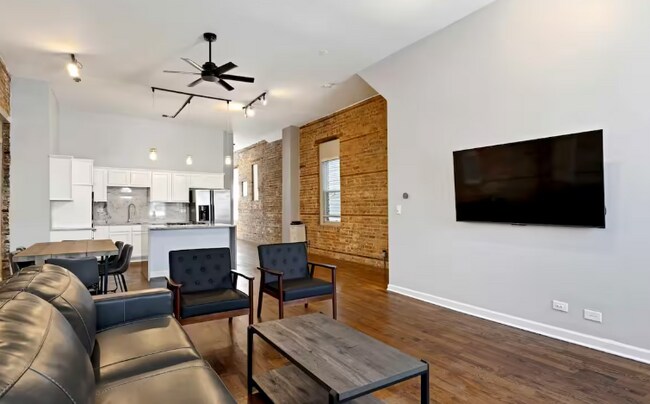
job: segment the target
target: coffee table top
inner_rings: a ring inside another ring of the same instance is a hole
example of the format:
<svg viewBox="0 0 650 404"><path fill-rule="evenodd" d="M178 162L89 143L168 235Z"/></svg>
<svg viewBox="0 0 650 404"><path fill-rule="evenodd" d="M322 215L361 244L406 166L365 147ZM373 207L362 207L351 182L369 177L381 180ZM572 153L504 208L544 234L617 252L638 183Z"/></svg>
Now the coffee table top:
<svg viewBox="0 0 650 404"><path fill-rule="evenodd" d="M324 387L337 393L340 401L381 388L424 372L427 368L427 364L371 337L326 316L318 313L265 322L252 325L256 333L282 353L304 372Z"/></svg>

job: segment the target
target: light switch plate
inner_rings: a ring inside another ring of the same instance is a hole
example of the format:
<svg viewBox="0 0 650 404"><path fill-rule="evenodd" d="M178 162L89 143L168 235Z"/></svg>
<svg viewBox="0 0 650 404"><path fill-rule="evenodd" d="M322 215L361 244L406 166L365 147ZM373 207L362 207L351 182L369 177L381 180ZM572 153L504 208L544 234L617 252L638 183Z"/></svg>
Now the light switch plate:
<svg viewBox="0 0 650 404"><path fill-rule="evenodd" d="M584 309L584 319L595 322L602 323L602 313L600 312L588 309Z"/></svg>
<svg viewBox="0 0 650 404"><path fill-rule="evenodd" d="M396 205L396 213L397 215L401 215L402 213L402 205Z"/></svg>

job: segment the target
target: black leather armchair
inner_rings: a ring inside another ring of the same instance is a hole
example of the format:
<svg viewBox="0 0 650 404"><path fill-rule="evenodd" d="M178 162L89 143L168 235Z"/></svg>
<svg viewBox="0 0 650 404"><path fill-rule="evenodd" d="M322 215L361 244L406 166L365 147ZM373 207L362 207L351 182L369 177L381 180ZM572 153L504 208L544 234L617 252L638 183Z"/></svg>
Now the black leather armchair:
<svg viewBox="0 0 650 404"><path fill-rule="evenodd" d="M232 321L232 317L249 314L249 324L253 324L253 282L254 278L233 270L231 266L230 248L212 248L202 249L171 251L169 255L170 276L167 280L168 288L174 293L174 313L177 319L183 324L226 318ZM237 282L239 277L245 278L248 282L248 295L237 289Z"/></svg>
<svg viewBox="0 0 650 404"><path fill-rule="evenodd" d="M333 318L337 319L336 280L336 265L308 262L306 242L274 244L258 246L258 250L261 274L257 316L261 317L263 294L267 294L278 299L279 307L279 318L284 318L284 305L304 303L306 308L309 301L332 300ZM327 269L331 272L331 283L314 277L315 266Z"/></svg>

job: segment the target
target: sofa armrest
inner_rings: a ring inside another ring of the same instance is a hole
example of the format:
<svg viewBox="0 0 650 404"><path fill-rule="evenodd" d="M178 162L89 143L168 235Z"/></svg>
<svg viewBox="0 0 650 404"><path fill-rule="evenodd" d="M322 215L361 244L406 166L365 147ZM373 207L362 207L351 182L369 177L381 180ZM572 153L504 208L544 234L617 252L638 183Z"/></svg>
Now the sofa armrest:
<svg viewBox="0 0 650 404"><path fill-rule="evenodd" d="M166 289L159 288L157 289L148 289L139 291L93 296L97 315L97 331L128 322L146 318L172 314L172 293Z"/></svg>

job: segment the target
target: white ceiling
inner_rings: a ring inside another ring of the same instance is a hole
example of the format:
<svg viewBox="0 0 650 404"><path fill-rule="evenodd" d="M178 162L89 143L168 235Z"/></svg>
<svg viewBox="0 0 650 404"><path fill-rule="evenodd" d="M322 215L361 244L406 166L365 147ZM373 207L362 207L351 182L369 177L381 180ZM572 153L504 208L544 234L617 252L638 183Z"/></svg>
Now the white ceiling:
<svg viewBox="0 0 650 404"><path fill-rule="evenodd" d="M227 113L222 103L196 99L176 120L225 128L230 117L238 149L263 138L276 136L283 127L303 124L373 95L374 91L356 73L404 47L458 20L491 2L492 0L112 0L0 0L0 52L13 76L38 78L49 81L62 107L155 118L164 113L173 114L185 100L185 96L157 93L153 98L149 86L156 86L233 99L239 107L236 112ZM213 61L219 65L232 60L240 67L228 73L255 76L255 84L231 82L236 90L228 92L216 84L202 83L192 89L185 87L195 76L164 74L163 69L193 71L180 57L189 57L201 64L207 60L207 44L202 39L202 32L215 32L219 38L213 46ZM239 108L266 90L270 91L269 105L258 109L256 117L245 119ZM75 53L83 65L82 82L76 85L67 75L65 68L70 53ZM330 82L338 84L326 90L320 86ZM409 72L395 72L395 80ZM328 51L327 55L318 54L323 49Z"/></svg>

